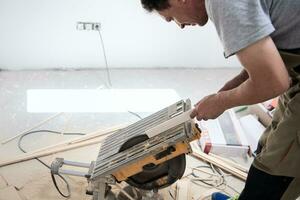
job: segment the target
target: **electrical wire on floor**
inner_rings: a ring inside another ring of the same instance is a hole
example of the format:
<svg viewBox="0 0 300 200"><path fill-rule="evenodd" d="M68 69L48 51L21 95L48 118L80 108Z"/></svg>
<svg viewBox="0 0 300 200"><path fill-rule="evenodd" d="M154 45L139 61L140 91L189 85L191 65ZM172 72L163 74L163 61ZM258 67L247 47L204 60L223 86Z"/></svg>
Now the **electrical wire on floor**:
<svg viewBox="0 0 300 200"><path fill-rule="evenodd" d="M31 131L26 133L19 138L18 143L18 147L23 153L27 153L27 152L22 146L22 142L23 138L29 135L36 133L47 133L69 135L86 135L83 133L64 133L56 131L50 130L34 130L36 131ZM57 176L64 182L65 182L67 189L68 194L64 194L59 188L54 174L51 172L51 173L51 178L55 187L59 194L65 198L69 198L71 196L71 192L69 184L65 178L62 175L58 174ZM35 158L36 160L46 167L51 171L51 169L51 167L41 160L39 158Z"/></svg>
<svg viewBox="0 0 300 200"><path fill-rule="evenodd" d="M191 182L192 182L197 185L199 185L199 182L203 183L211 187L217 188L221 187L224 183L225 182L225 178L219 171L215 169L211 166L199 166L195 168L192 168L192 171L191 176L194 178L190 178ZM204 173L209 175L208 177L204 178L199 178L201 177L198 172ZM202 170L202 168L211 169L212 171L212 173Z"/></svg>
<svg viewBox="0 0 300 200"><path fill-rule="evenodd" d="M231 174L227 174L222 171L221 169L216 167L210 163L207 165L202 165L195 167L191 168L192 172L188 174L181 178L186 178L192 182L194 184L202 187L213 188L217 189L226 193L229 195L225 190L229 188L237 194L241 193L234 188L227 184L227 177L232 176ZM202 174L204 174L208 175L206 177L202 177L205 176Z"/></svg>

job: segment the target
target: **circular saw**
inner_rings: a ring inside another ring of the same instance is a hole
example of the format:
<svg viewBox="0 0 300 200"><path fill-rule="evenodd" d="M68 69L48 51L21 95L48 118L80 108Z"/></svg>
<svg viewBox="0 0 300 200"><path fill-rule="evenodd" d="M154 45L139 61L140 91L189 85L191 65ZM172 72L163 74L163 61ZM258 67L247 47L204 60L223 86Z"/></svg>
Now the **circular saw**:
<svg viewBox="0 0 300 200"><path fill-rule="evenodd" d="M131 186L144 190L158 190L171 185L183 176L185 170L186 164L185 154L191 153L191 148L189 143L194 140L199 139L201 132L194 121L189 117L191 112L191 104L189 100L182 100L143 119L107 137L101 146L90 180L96 188L114 184L118 182L126 181ZM98 188L99 193L106 190Z"/></svg>

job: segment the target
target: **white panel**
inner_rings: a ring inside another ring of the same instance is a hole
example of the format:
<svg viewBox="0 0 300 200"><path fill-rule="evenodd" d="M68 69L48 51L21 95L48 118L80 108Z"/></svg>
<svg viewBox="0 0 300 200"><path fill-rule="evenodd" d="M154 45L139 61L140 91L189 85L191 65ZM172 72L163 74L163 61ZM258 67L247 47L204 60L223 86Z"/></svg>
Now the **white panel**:
<svg viewBox="0 0 300 200"><path fill-rule="evenodd" d="M201 67L205 68L214 67L225 67L240 66L235 58L227 61L223 57L223 51L215 30L211 23L204 27L192 27L181 30L173 23L168 24L154 13L147 13L141 6L139 0L128 1L120 0L42 0L0 0L0 7L0 44L0 68L13 69L68 68L104 68L104 61L98 33L94 32L76 31L76 21L86 21L101 22L101 28L107 52L108 61L111 67L121 68L126 67Z"/></svg>
<svg viewBox="0 0 300 200"><path fill-rule="evenodd" d="M27 91L27 111L36 113L47 112L45 113L54 112L94 112L92 113L101 112L154 112L175 103L180 100L180 98L176 91L172 89L94 89L81 89L77 90L71 89L34 89Z"/></svg>

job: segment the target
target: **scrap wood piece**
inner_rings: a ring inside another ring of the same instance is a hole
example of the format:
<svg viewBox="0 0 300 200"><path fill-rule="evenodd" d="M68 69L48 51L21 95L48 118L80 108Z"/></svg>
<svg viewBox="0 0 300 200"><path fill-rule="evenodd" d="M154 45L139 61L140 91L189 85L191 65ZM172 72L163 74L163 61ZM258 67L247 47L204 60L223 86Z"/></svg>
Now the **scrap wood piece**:
<svg viewBox="0 0 300 200"><path fill-rule="evenodd" d="M0 190L0 200L22 200L17 191L13 186L11 186Z"/></svg>
<svg viewBox="0 0 300 200"><path fill-rule="evenodd" d="M29 154L33 154L56 148L62 146L78 143L89 140L99 137L103 137L113 133L119 130L128 126L128 124L120 124L122 125L118 125L102 130L98 130L91 133L87 134L83 136L76 137L75 139L71 139L57 144L52 145L42 148L38 149L33 151L27 152L29 156Z"/></svg>
<svg viewBox="0 0 300 200"><path fill-rule="evenodd" d="M228 164L246 173L248 173L249 169L233 161L218 155L212 154L214 153L210 153L207 155L209 155L223 161Z"/></svg>
<svg viewBox="0 0 300 200"><path fill-rule="evenodd" d="M27 153L17 157L17 158L4 161L0 163L0 167L8 166L9 165L18 163L26 161L35 159L36 158L44 157L50 155L61 152L63 152L79 148L95 144L98 144L102 142L103 138L98 139L90 140L78 143L72 144L65 146L59 147L57 148L31 154L28 155Z"/></svg>
<svg viewBox="0 0 300 200"><path fill-rule="evenodd" d="M244 172L236 168L225 162L214 157L208 155L200 150L199 147L195 146L198 144L193 143L191 144L193 151L193 152L191 155L196 158L210 163L224 170L241 179L245 181L247 177L247 173Z"/></svg>
<svg viewBox="0 0 300 200"><path fill-rule="evenodd" d="M53 119L57 117L62 114L63 114L62 112L60 113L58 113L48 118L34 126L28 129L21 132L21 133L14 136L10 138L6 139L5 140L1 142L1 144L5 144L11 141L12 141L17 138L24 135L25 134L43 125Z"/></svg>
<svg viewBox="0 0 300 200"><path fill-rule="evenodd" d="M233 167L228 164L221 161L217 159L213 159L213 158L209 156L204 153L199 154L198 152L193 152L191 155L196 158L206 161L224 170L241 179L242 180L246 181L247 175L246 173L239 170Z"/></svg>

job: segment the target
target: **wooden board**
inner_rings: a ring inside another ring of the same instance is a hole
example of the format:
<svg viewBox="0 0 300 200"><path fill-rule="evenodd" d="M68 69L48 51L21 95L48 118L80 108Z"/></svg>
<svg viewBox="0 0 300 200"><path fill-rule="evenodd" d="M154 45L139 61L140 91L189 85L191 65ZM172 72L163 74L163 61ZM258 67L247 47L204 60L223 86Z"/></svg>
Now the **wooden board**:
<svg viewBox="0 0 300 200"><path fill-rule="evenodd" d="M14 187L10 186L0 190L0 200L22 200L18 193Z"/></svg>
<svg viewBox="0 0 300 200"><path fill-rule="evenodd" d="M82 142L93 139L99 137L103 137L113 133L119 130L128 126L128 124L122 124L120 125L114 126L109 128L97 130L97 131L87 134L83 136L76 137L75 139L71 139L57 144L52 145L42 148L29 152L27 153L33 154L38 152L42 152L59 147Z"/></svg>
<svg viewBox="0 0 300 200"><path fill-rule="evenodd" d="M247 179L247 173L246 173L219 159L208 155L201 150L198 146L197 143L191 143L192 148L193 152L191 155L196 158L210 163L228 172L244 181Z"/></svg>
<svg viewBox="0 0 300 200"><path fill-rule="evenodd" d="M246 167L234 162L233 161L223 157L222 157L211 153L207 154L218 159L225 162L226 163L246 173L248 173L249 169L247 168Z"/></svg>
<svg viewBox="0 0 300 200"><path fill-rule="evenodd" d="M58 144L47 147L23 154L15 158L0 162L0 167L22 162L50 155L57 153L66 151L91 145L101 143L104 138L115 131L116 131L127 126L128 125L119 125L119 126L103 130L104 131L97 131L91 134L86 135L79 138L72 139Z"/></svg>
<svg viewBox="0 0 300 200"><path fill-rule="evenodd" d="M86 141L79 143L72 144L65 146L52 149L45 151L39 152L32 154L24 154L16 158L4 161L0 163L0 167L7 166L9 165L18 163L46 156L61 152L67 151L83 147L95 144L99 144L103 140L102 138L98 139L97 138L95 139Z"/></svg>

